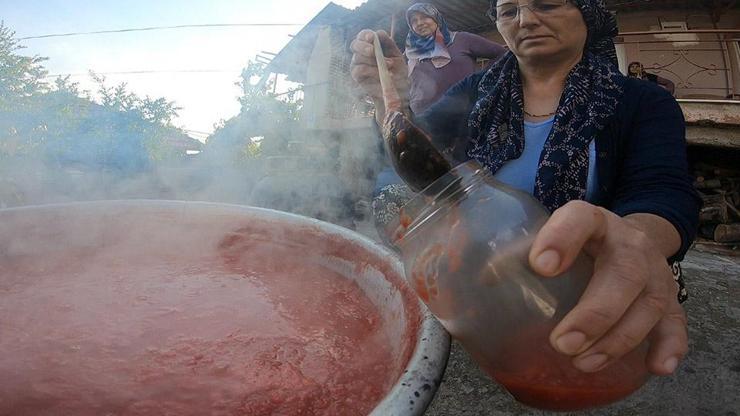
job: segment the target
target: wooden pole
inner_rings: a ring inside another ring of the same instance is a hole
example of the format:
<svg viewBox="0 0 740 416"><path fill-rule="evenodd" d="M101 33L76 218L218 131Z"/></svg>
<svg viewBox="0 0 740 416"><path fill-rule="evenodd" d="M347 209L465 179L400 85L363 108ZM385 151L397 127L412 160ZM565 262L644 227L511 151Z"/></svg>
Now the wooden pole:
<svg viewBox="0 0 740 416"><path fill-rule="evenodd" d="M397 24L397 13L394 9L394 11L391 17L391 22L390 31L389 33L392 40L395 40L395 35Z"/></svg>

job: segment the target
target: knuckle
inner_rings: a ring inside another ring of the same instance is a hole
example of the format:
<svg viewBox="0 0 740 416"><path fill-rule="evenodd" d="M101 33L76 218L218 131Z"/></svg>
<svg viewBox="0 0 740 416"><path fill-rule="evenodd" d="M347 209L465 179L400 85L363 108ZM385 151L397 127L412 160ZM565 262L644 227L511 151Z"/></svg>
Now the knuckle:
<svg viewBox="0 0 740 416"><path fill-rule="evenodd" d="M592 306L594 307L587 307L582 310L582 314L585 322L588 322L591 328L604 329L611 327L619 318L619 316L616 312L606 308ZM593 330L588 332L594 332Z"/></svg>
<svg viewBox="0 0 740 416"><path fill-rule="evenodd" d="M354 80L358 82L361 81L362 78L361 74L362 70L361 70L360 66L353 66L351 69L351 75Z"/></svg>
<svg viewBox="0 0 740 416"><path fill-rule="evenodd" d="M619 354L621 353L625 353L632 350L641 344L644 339L632 333L626 332L621 331L617 332L613 335L613 342L614 352Z"/></svg>
<svg viewBox="0 0 740 416"><path fill-rule="evenodd" d="M665 316L668 310L669 304L668 299L669 301L668 295L664 292L649 292L644 295L642 302L644 307L653 313L660 317Z"/></svg>
<svg viewBox="0 0 740 416"><path fill-rule="evenodd" d="M689 350L688 337L686 333L680 333L682 334L677 334L676 337L677 352L683 357L687 354L688 354Z"/></svg>
<svg viewBox="0 0 740 416"><path fill-rule="evenodd" d="M629 258L621 258L615 261L614 270L616 271L615 275L617 279L623 283L628 287L636 291L635 296L646 287L648 276L643 269L636 264Z"/></svg>
<svg viewBox="0 0 740 416"><path fill-rule="evenodd" d="M596 217L596 224L601 222L599 218L604 216L598 208L584 201L571 201L555 212L548 223L548 227L561 235L571 235L575 232L584 232L594 227L590 225L595 223L591 218Z"/></svg>
<svg viewBox="0 0 740 416"><path fill-rule="evenodd" d="M566 207L571 210L591 210L596 208L592 205L584 201L580 200L573 200L575 201L571 201L564 205L564 207Z"/></svg>
<svg viewBox="0 0 740 416"><path fill-rule="evenodd" d="M677 314L673 315L673 319L677 320L681 324L685 331L688 325L688 321L686 313L679 313L681 314Z"/></svg>
<svg viewBox="0 0 740 416"><path fill-rule="evenodd" d="M368 78L369 78L370 72L367 66L365 65L357 65L352 69L352 73L354 77L359 80L364 80Z"/></svg>
<svg viewBox="0 0 740 416"><path fill-rule="evenodd" d="M689 349L688 334L684 326L679 331L677 327L677 329L672 331L672 332L668 338L673 351L682 357L689 353Z"/></svg>
<svg viewBox="0 0 740 416"><path fill-rule="evenodd" d="M577 224L582 223L584 219L593 218L597 222L603 222L605 217L601 209L585 201L577 200L570 202L563 206L563 212Z"/></svg>
<svg viewBox="0 0 740 416"><path fill-rule="evenodd" d="M366 42L362 41L354 40L351 45L350 48L355 55L364 56L374 56L374 51L371 45Z"/></svg>
<svg viewBox="0 0 740 416"><path fill-rule="evenodd" d="M652 241L648 235L644 231L635 229L631 234L630 238L626 239L627 244L630 248L644 252L651 247Z"/></svg>
<svg viewBox="0 0 740 416"><path fill-rule="evenodd" d="M555 222L550 225L550 232L554 234L555 235L569 235L566 233L568 233L572 232L572 228L568 223L564 222L560 221L562 222Z"/></svg>
<svg viewBox="0 0 740 416"><path fill-rule="evenodd" d="M671 311L667 316L667 318L675 322L683 328L683 332L685 333L687 332L688 322L687 315L683 309L679 304L676 311Z"/></svg>
<svg viewBox="0 0 740 416"><path fill-rule="evenodd" d="M354 40L351 44L351 50L357 54L361 54L364 53L367 43L361 40Z"/></svg>
<svg viewBox="0 0 740 416"><path fill-rule="evenodd" d="M632 232L623 233L623 238L616 239L614 242L614 249L619 253L619 257L630 259L634 266L633 269L644 270L652 270L651 263L652 246L651 241L647 235L641 231L635 230ZM644 275L647 273L640 273Z"/></svg>

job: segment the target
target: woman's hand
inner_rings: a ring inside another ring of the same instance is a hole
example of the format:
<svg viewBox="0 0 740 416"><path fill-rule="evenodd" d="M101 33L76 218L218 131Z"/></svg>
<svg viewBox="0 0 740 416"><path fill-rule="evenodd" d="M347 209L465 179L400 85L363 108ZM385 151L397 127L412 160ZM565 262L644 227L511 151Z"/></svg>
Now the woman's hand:
<svg viewBox="0 0 740 416"><path fill-rule="evenodd" d="M382 91L379 78L379 74L374 49L374 32L370 30L362 30L351 44L353 55L351 63L351 76L371 98L376 108L376 119L382 122L385 112ZM377 32L386 60L389 71L400 96L406 101L408 95L408 69L403 55L395 43L385 31Z"/></svg>
<svg viewBox="0 0 740 416"><path fill-rule="evenodd" d="M573 356L575 366L585 372L595 372L605 367L640 345L647 338L651 343L646 364L651 372L658 375L672 374L688 349L686 314L677 301L677 287L664 253L676 246L677 232L670 223L659 217L646 214L623 218L601 208L579 201L570 203L555 212L539 233L530 252L530 264L535 271L544 276L556 276L570 267L581 250L594 258L594 274L584 294L577 305L552 332L550 339L552 346L561 353Z"/></svg>

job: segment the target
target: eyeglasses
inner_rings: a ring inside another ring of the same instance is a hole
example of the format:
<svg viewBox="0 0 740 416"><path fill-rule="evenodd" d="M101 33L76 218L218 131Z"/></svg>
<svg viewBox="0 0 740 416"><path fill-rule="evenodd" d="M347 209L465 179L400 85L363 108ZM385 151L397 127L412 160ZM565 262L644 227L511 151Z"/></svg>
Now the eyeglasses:
<svg viewBox="0 0 740 416"><path fill-rule="evenodd" d="M544 17L554 15L560 12L570 0L534 0L527 4L523 4L505 3L497 6L489 11L489 16L494 22L507 23L518 19L521 13L521 8L526 8L539 16Z"/></svg>

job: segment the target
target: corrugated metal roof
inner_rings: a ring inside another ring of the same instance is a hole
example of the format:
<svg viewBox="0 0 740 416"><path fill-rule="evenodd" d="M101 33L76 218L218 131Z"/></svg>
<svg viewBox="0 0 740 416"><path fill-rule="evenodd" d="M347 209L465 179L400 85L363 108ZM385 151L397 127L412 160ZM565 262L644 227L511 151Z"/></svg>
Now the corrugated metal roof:
<svg viewBox="0 0 740 416"><path fill-rule="evenodd" d="M300 82L305 78L306 66L312 52L320 29L328 25L335 26L344 21L354 13L350 10L345 8L334 3L330 3L321 11L308 23L291 40L272 60L268 66L268 71L279 73L287 74L290 79L295 81Z"/></svg>
<svg viewBox="0 0 740 416"><path fill-rule="evenodd" d="M491 0L425 0L435 5L445 17L452 30L462 30L475 33L493 30L495 27L486 15ZM710 9L714 7L740 9L740 2L735 0L606 0L607 7L615 12L624 11L668 9ZM369 0L354 11L348 22L359 23L364 27L374 27L380 22L386 23L390 21L390 17L394 12L399 16L401 29L407 32L408 28L404 20L404 12L412 4L419 2L418 0Z"/></svg>
<svg viewBox="0 0 740 416"><path fill-rule="evenodd" d="M668 9L672 10L679 9L711 9L715 7L722 8L729 8L740 9L740 4L734 0L606 0L606 3L609 8L616 11L654 10L663 9Z"/></svg>
<svg viewBox="0 0 740 416"><path fill-rule="evenodd" d="M420 0L369 0L356 9L349 10L335 4L331 3L310 22L296 36L275 58L270 66L270 70L287 74L294 81L301 82L305 73L305 65L312 51L318 29L324 25L330 25L334 28L344 31L347 37L347 49L351 40L360 29L391 30L392 15L396 15L395 39L399 45L403 45L409 29L405 21L405 10L412 4ZM435 5L446 18L451 30L477 33L495 30L495 26L486 15L490 0L425 0ZM606 0L607 6L614 11L629 11L671 9L709 9L713 7L740 9L740 1L732 0Z"/></svg>

